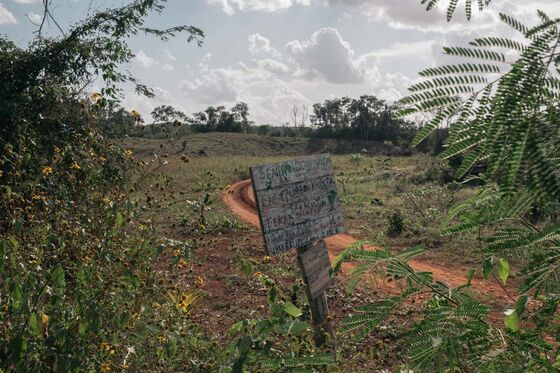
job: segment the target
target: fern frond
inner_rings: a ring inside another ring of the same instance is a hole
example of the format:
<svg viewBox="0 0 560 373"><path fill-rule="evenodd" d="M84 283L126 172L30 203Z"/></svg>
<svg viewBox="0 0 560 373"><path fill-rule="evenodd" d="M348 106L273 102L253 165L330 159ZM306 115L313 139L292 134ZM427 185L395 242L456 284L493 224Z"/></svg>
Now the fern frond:
<svg viewBox="0 0 560 373"><path fill-rule="evenodd" d="M488 83L487 78L483 76L477 75L463 75L461 76L453 76L433 79L417 83L411 86L409 90L413 92L432 89L440 87L449 86L459 85L474 84L484 84Z"/></svg>
<svg viewBox="0 0 560 373"><path fill-rule="evenodd" d="M418 131L414 138L412 142L412 146L416 146L420 143L425 139L442 124L444 120L446 120L448 116L452 114L459 106L455 105L444 109L437 114L434 118Z"/></svg>
<svg viewBox="0 0 560 373"><path fill-rule="evenodd" d="M499 13L499 16L500 20L516 30L524 35L526 35L528 31L528 28L523 24L519 21L513 17L505 14L503 13Z"/></svg>
<svg viewBox="0 0 560 373"><path fill-rule="evenodd" d="M500 67L496 65L486 64L463 63L463 64L440 66L442 67L429 68L424 70L419 73L420 76L427 77L431 77L439 75L461 74L478 73L501 73Z"/></svg>
<svg viewBox="0 0 560 373"><path fill-rule="evenodd" d="M528 265L524 267L521 273L526 278L520 288L520 291L524 293L534 290L538 295L543 289L547 289L554 291L558 291L560 288L559 280L560 262L560 247L553 247L536 254L532 257Z"/></svg>
<svg viewBox="0 0 560 373"><path fill-rule="evenodd" d="M505 62L505 55L502 53L489 50L481 49L477 49L461 47L444 47L443 49L446 54L453 56L461 57L466 58L473 58L490 60L498 62Z"/></svg>
<svg viewBox="0 0 560 373"><path fill-rule="evenodd" d="M478 38L468 44L477 47L498 47L510 49L520 52L526 51L527 46L515 40L499 37L481 37L483 38Z"/></svg>

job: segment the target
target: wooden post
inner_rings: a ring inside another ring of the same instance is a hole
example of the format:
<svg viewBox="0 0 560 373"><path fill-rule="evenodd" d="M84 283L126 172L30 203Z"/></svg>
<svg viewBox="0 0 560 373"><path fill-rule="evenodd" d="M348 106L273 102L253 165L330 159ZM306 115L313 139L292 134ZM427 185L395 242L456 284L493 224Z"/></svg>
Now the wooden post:
<svg viewBox="0 0 560 373"><path fill-rule="evenodd" d="M306 260L304 254L310 250L316 249L317 250L326 249L323 239L315 244L309 244L297 249L298 257L298 262L303 275L312 316L312 323L315 330L314 335L315 342L318 348L327 342L327 334L333 337L333 329L329 317L329 312L326 292L324 289L317 292L312 288L320 275L324 277L326 269L328 275L328 268L311 268L306 264Z"/></svg>

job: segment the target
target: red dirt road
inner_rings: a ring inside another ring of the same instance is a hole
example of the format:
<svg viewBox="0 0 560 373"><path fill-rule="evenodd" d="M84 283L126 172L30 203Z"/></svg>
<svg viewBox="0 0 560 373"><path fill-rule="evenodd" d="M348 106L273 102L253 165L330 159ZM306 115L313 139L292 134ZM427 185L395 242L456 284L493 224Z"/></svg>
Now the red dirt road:
<svg viewBox="0 0 560 373"><path fill-rule="evenodd" d="M250 180L243 180L232 185L229 193L223 193L223 202L237 215L243 220L257 227L261 227L256 209L255 198ZM469 268L455 267L451 268L435 263L430 263L417 260L412 260L408 263L415 271L431 272L436 279L454 287L459 286L466 283L466 274ZM478 292L495 299L493 303L505 305L512 302L498 284L494 282L486 281L475 278L472 282L473 287ZM331 260L337 255L357 240L346 234L339 234L325 239ZM354 266L352 263L345 263L342 267L342 273L347 275ZM515 291L508 289L509 293L516 297ZM375 248L366 246L365 248L373 249Z"/></svg>

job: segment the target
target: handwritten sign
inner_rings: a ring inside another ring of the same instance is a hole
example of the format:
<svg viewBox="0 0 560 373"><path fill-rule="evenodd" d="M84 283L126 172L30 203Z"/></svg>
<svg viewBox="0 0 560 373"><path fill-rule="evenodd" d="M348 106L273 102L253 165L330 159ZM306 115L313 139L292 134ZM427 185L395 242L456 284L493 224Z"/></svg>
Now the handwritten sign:
<svg viewBox="0 0 560 373"><path fill-rule="evenodd" d="M324 241L322 240L316 244L309 247L311 248L300 254L300 263L305 277L305 281L308 287L309 297L312 299L317 299L330 284L332 279L329 274L329 270L331 269L331 265L326 246Z"/></svg>
<svg viewBox="0 0 560 373"><path fill-rule="evenodd" d="M295 248L302 247L310 243L343 232L342 217L333 170L332 162L329 154L322 154L286 161L256 166L251 168L251 173L258 211L268 255L274 255Z"/></svg>

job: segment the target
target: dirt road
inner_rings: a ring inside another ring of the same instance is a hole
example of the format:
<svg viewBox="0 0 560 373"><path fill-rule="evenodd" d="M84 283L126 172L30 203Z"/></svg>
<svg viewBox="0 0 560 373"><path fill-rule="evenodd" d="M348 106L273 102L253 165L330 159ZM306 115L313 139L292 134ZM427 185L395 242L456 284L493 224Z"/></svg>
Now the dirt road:
<svg viewBox="0 0 560 373"><path fill-rule="evenodd" d="M223 194L223 200L230 209L243 220L257 227L260 226L259 220L256 209L254 194L250 180L243 180L232 185L230 189L230 193ZM412 260L408 263L415 271L430 272L433 274L434 278L451 286L459 286L466 283L466 274L469 268L463 268L459 266L451 268L433 263L424 262L420 260ZM492 303L503 304L513 303L497 282L482 280L478 274L472 282L473 288L479 293L494 299ZM339 234L325 239L331 260L337 255L352 244L356 239L346 234ZM354 266L350 263L346 263L342 267L343 275L349 273ZM512 290L508 289L510 295L516 293Z"/></svg>

